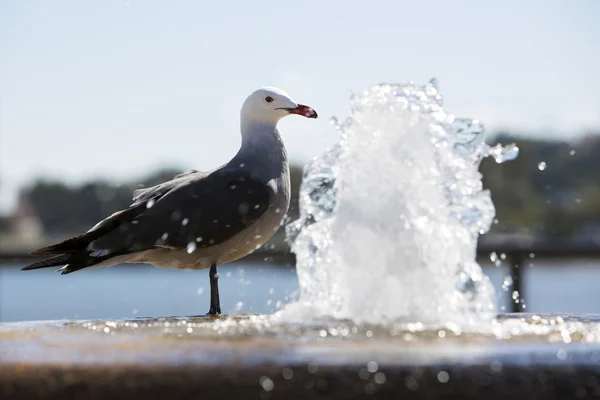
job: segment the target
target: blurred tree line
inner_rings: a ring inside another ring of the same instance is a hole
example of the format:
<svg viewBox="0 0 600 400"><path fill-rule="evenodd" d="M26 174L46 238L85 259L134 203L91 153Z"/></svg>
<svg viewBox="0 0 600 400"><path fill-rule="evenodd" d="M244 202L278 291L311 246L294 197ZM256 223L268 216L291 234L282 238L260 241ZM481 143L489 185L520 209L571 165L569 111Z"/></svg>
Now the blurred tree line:
<svg viewBox="0 0 600 400"><path fill-rule="evenodd" d="M567 238L579 240L600 234L600 135L589 135L576 142L567 142L526 139L501 132L488 142L508 144L514 142L518 145L520 152L518 159L498 165L491 157L484 160L480 168L483 178L484 187L490 189L496 209L498 223L493 226L491 233L510 232L520 232L548 238Z"/></svg>
<svg viewBox="0 0 600 400"><path fill-rule="evenodd" d="M520 149L520 156L515 160L500 165L490 158L484 160L480 169L483 175L484 187L491 190L493 200L496 206L498 223L493 226L492 233L526 233L547 237L569 237L575 239L591 236L600 232L600 135L590 135L575 143L529 139L502 133L488 140L489 143L516 143ZM132 201L132 193L135 188L151 186L172 178L176 174L181 173L183 169L167 168L155 172L140 181L134 181L118 186L106 180L92 180L80 185L72 186L56 181L39 180L24 189L24 195L30 199L46 232L50 234L70 234L87 230L97 222L119 209L128 207ZM303 167L295 165L291 167L292 196L291 218L296 218L298 192Z"/></svg>

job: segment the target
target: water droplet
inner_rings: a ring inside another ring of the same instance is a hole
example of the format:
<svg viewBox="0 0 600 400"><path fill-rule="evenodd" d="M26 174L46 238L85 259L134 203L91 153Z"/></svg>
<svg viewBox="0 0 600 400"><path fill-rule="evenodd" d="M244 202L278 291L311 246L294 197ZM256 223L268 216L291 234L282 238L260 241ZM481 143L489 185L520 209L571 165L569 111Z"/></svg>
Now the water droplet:
<svg viewBox="0 0 600 400"><path fill-rule="evenodd" d="M162 240L166 240L168 238L169 234L165 232L166 233L163 233L162 237L161 235Z"/></svg>
<svg viewBox="0 0 600 400"><path fill-rule="evenodd" d="M184 218L182 221L182 226L186 226L188 224L189 220L188 218Z"/></svg>
<svg viewBox="0 0 600 400"><path fill-rule="evenodd" d="M538 168L540 171L544 171L547 167L547 164L543 161L538 164Z"/></svg>
<svg viewBox="0 0 600 400"><path fill-rule="evenodd" d="M367 364L367 369L370 373L374 373L378 371L378 363L374 361L369 361Z"/></svg>
<svg viewBox="0 0 600 400"><path fill-rule="evenodd" d="M410 375L406 377L404 381L405 385L409 390L414 391L418 390L419 386L419 384L417 380L414 376Z"/></svg>
<svg viewBox="0 0 600 400"><path fill-rule="evenodd" d="M511 288L513 284L513 280L511 275L508 275L504 277L502 285L502 289L505 291L507 291Z"/></svg>
<svg viewBox="0 0 600 400"><path fill-rule="evenodd" d="M429 81L429 85L430 85L437 90L438 88L439 90L439 81L436 77L432 77Z"/></svg>
<svg viewBox="0 0 600 400"><path fill-rule="evenodd" d="M490 367L491 371L497 373L502 371L502 367L503 367L502 363L499 361L495 360L490 363Z"/></svg>
<svg viewBox="0 0 600 400"><path fill-rule="evenodd" d="M569 153L570 157L571 156L575 155L576 151L575 150L571 150Z"/></svg>
<svg viewBox="0 0 600 400"><path fill-rule="evenodd" d="M151 199L147 202L146 206L148 209L152 207L155 203L156 202L155 199Z"/></svg>
<svg viewBox="0 0 600 400"><path fill-rule="evenodd" d="M245 167L245 163L240 163L239 166L240 168L244 168Z"/></svg>
<svg viewBox="0 0 600 400"><path fill-rule="evenodd" d="M498 259L498 257L496 253L497 252L493 252L491 253L490 254L490 258L491 262L495 263Z"/></svg>
<svg viewBox="0 0 600 400"><path fill-rule="evenodd" d="M202 237L198 237L194 240L197 240L195 241L199 243L202 242L203 238Z"/></svg>
<svg viewBox="0 0 600 400"><path fill-rule="evenodd" d="M195 242L189 242L186 248L188 254L193 254L191 253L195 252L197 247Z"/></svg>
<svg viewBox="0 0 600 400"><path fill-rule="evenodd" d="M519 149L515 143L504 146L498 144L494 147L490 148L489 153L494 159L498 163L502 163L513 160L517 158L519 154Z"/></svg>
<svg viewBox="0 0 600 400"><path fill-rule="evenodd" d="M384 373L382 372L376 372L374 376L374 381L378 384L384 384L386 381L386 377Z"/></svg>
<svg viewBox="0 0 600 400"><path fill-rule="evenodd" d="M361 368L358 374L361 379L365 380L369 379L370 375L366 368Z"/></svg>
<svg viewBox="0 0 600 400"><path fill-rule="evenodd" d="M262 376L259 381L260 385L265 391L270 392L274 387L274 383L270 378L266 376Z"/></svg>
<svg viewBox="0 0 600 400"><path fill-rule="evenodd" d="M514 301L515 299L515 302L518 302L519 296L519 292L517 291L513 291L511 296Z"/></svg>
<svg viewBox="0 0 600 400"><path fill-rule="evenodd" d="M235 307L235 311L237 312L241 311L244 305L245 304L241 301L240 301L236 303Z"/></svg>
<svg viewBox="0 0 600 400"><path fill-rule="evenodd" d="M204 287L201 287L197 289L197 295L199 295L199 296L203 294L204 290Z"/></svg>
<svg viewBox="0 0 600 400"><path fill-rule="evenodd" d="M244 215L248 213L249 209L249 205L246 203L244 202L240 204L238 208L238 211L240 215Z"/></svg>
<svg viewBox="0 0 600 400"><path fill-rule="evenodd" d="M294 374L292 370L288 368L283 368L281 373L283 378L283 379L288 380L292 379Z"/></svg>
<svg viewBox="0 0 600 400"><path fill-rule="evenodd" d="M441 371L437 374L437 378L440 383L447 383L449 380L449 374L445 371Z"/></svg>
<svg viewBox="0 0 600 400"><path fill-rule="evenodd" d="M563 349L559 349L557 353L557 358L560 360L565 360L567 357L567 352Z"/></svg>

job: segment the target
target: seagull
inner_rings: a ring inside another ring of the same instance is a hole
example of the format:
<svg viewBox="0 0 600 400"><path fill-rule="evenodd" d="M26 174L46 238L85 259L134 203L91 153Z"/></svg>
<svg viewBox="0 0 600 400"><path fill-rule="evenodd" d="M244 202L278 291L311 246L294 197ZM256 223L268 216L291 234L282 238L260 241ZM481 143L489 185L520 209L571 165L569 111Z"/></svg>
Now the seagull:
<svg viewBox="0 0 600 400"><path fill-rule="evenodd" d="M263 87L250 94L243 104L240 115L241 147L232 160L211 172L189 171L157 186L135 190L131 207L116 212L96 225L85 233L53 245L35 250L30 254L51 256L21 269L26 270L62 266L56 271L66 274L93 267L108 267L124 263L147 263L163 268L200 270L209 268L210 287L211 291L209 315L221 314L218 284L217 266L234 261L251 253L265 243L278 229L288 209L290 201L290 185L287 153L277 128L278 121L287 115L295 114L309 118L317 118L317 113L311 107L296 103L286 92L274 87Z"/></svg>

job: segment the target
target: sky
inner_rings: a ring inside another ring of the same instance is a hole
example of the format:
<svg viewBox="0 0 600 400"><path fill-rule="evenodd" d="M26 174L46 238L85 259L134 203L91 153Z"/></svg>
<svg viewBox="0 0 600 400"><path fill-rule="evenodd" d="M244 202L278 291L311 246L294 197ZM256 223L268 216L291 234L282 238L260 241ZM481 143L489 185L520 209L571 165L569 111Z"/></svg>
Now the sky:
<svg viewBox="0 0 600 400"><path fill-rule="evenodd" d="M240 147L239 109L247 94L264 85L279 86L298 102L310 105L319 112L320 120L287 117L279 125L291 159L302 163L319 154L337 138L328 118L332 116L345 117L349 95L381 82L425 82L436 76L448 111L458 116L481 119L489 131L508 129L567 139L600 126L600 23L600 1L507 0L501 1L303 1L235 1L223 2L132 0L85 2L76 0L30 1L7 0L0 2L0 212L12 208L19 187L41 177L62 179L74 184L93 177L105 177L120 181L137 178L164 165L209 170L228 161Z"/></svg>

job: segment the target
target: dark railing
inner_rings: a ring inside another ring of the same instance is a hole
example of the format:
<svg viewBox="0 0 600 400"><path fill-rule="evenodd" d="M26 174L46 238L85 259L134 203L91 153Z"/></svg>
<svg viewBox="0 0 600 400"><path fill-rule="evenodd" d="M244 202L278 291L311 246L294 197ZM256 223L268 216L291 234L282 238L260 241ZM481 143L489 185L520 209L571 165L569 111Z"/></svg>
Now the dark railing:
<svg viewBox="0 0 600 400"><path fill-rule="evenodd" d="M559 260L596 259L600 259L600 243L593 241L568 242L555 240L525 238L519 241L511 240L486 239L485 238L479 242L477 252L478 258L486 258L490 261L490 255L494 252L498 255L505 254L505 260L501 260L508 264L513 283L512 288L519 293L523 294L524 280L524 276L523 272L526 262L534 258L537 260ZM518 312L522 311L519 304L510 298L511 312Z"/></svg>
<svg viewBox="0 0 600 400"><path fill-rule="evenodd" d="M578 242L570 242L524 238L517 241L512 237L506 240L491 237L480 240L477 252L477 257L480 262L486 259L490 262L491 253L496 253L498 257L504 256L501 261L509 266L513 290L523 294L524 280L523 270L527 261L533 258L538 259L567 259L571 260L584 259L600 259L600 244L594 241ZM295 265L295 255L288 250L283 251L260 249L243 259L243 261L266 261L270 263L279 264ZM23 253L0 253L0 268L4 265L19 263L31 262L39 258ZM519 303L510 298L511 312L517 312L522 311Z"/></svg>

